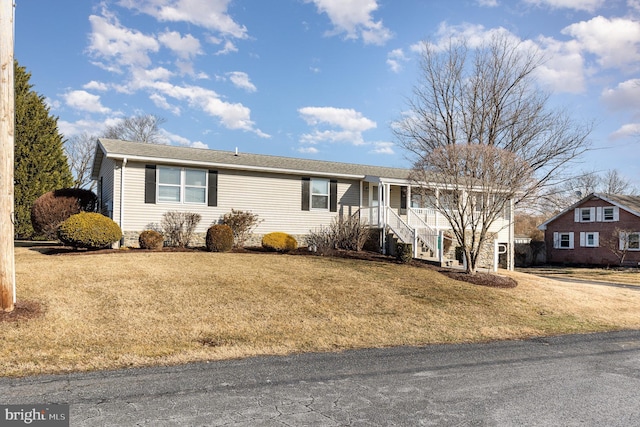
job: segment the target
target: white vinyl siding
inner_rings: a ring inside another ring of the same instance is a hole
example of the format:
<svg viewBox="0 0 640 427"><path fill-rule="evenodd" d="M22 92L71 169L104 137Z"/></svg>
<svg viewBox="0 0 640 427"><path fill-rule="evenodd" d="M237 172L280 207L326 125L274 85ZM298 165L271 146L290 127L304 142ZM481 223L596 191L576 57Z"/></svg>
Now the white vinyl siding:
<svg viewBox="0 0 640 427"><path fill-rule="evenodd" d="M580 232L580 246L583 247L599 247L599 232Z"/></svg>
<svg viewBox="0 0 640 427"><path fill-rule="evenodd" d="M145 164L129 162L126 167L125 210L125 231L140 231L160 224L164 213L171 210L198 213L203 217L195 232L202 233L232 209L247 211L257 214L261 222L253 233L264 234L275 231L281 231L297 235L303 235L322 226L328 226L333 218L338 214L353 215L359 208L360 195L359 191L360 185L359 181L337 181L337 213L324 210L300 211L300 176L268 173L226 170L218 170L218 206L212 207L201 204L189 204L165 202L157 204L144 204ZM116 176L120 175L117 169Z"/></svg>
<svg viewBox="0 0 640 427"><path fill-rule="evenodd" d="M573 232L554 232L554 248L559 249L574 249L574 238L575 236Z"/></svg>

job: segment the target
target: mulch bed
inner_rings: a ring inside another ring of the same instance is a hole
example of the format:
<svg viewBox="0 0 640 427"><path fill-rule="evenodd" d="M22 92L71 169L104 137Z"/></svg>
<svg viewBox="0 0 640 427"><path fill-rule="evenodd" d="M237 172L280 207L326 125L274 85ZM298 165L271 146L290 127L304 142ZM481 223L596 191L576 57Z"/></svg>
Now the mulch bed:
<svg viewBox="0 0 640 427"><path fill-rule="evenodd" d="M5 312L0 310L0 322L16 322L22 320L28 320L36 318L41 316L44 311L42 306L40 303L33 301L17 301L14 306L14 310L10 312Z"/></svg>

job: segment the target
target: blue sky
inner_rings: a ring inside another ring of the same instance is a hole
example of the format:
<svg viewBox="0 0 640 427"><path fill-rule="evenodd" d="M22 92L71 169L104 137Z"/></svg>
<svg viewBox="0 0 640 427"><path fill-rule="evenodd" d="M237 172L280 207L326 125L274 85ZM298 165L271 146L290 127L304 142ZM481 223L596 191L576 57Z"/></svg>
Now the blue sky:
<svg viewBox="0 0 640 427"><path fill-rule="evenodd" d="M168 0L42 1L16 0L15 58L31 72L34 89L45 96L65 138L81 132L96 133L121 118L138 114L154 114L167 119L162 128L167 144L246 152L390 166L410 167L406 152L395 144L390 125L401 117L418 76L418 44L425 39L437 43L461 33L473 40L482 40L499 31L538 48L548 59L538 74L541 86L552 93L553 106L566 107L577 121L595 121L596 128L590 137L594 150L583 157L582 169L603 171L615 168L640 188L640 0L270 0Z"/></svg>

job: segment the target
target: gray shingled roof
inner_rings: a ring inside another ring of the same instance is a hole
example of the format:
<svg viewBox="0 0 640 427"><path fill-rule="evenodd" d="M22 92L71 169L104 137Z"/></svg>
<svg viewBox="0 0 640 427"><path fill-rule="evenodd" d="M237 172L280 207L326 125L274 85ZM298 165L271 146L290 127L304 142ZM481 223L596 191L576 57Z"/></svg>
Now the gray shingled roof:
<svg viewBox="0 0 640 427"><path fill-rule="evenodd" d="M93 177L97 178L101 161L104 156L112 158L127 158L131 160L151 161L156 160L160 163L168 161L189 164L210 165L210 167L221 167L225 166L236 169L246 169L276 171L280 170L285 173L299 172L306 174L313 173L343 176L363 177L367 175L393 179L407 179L411 170L407 169L315 160L245 153L241 152L237 155L233 152L143 143L100 138L93 167Z"/></svg>
<svg viewBox="0 0 640 427"><path fill-rule="evenodd" d="M611 194L593 194L596 196L613 203L620 207L625 208L635 214L640 216L640 197L638 196L621 195Z"/></svg>

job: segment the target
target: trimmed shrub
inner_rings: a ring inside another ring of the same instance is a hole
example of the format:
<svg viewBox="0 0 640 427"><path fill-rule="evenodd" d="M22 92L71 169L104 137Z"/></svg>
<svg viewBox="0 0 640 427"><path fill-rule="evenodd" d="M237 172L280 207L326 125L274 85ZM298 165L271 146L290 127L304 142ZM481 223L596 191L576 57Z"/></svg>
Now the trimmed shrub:
<svg viewBox="0 0 640 427"><path fill-rule="evenodd" d="M98 249L108 247L122 238L122 232L119 226L111 219L101 214L97 213L81 212L70 217L59 226L58 233L58 237L64 244L77 248Z"/></svg>
<svg viewBox="0 0 640 427"><path fill-rule="evenodd" d="M258 219L258 214L254 214L249 211L244 211L232 209L230 213L225 214L220 222L223 224L227 225L232 229L234 237L234 245L237 247L244 247L246 241L251 235L254 228L262 221Z"/></svg>
<svg viewBox="0 0 640 427"><path fill-rule="evenodd" d="M367 226L365 221L355 216L351 216L345 219L337 216L333 219L328 227L321 227L316 230L310 231L305 240L309 249L322 255L328 255L337 249L357 251L361 251L370 236L370 230Z"/></svg>
<svg viewBox="0 0 640 427"><path fill-rule="evenodd" d="M169 246L179 247L183 248L188 246L193 236L196 227L201 219L201 215L196 213L170 211L163 214L161 225Z"/></svg>
<svg viewBox="0 0 640 427"><path fill-rule="evenodd" d="M209 251L216 252L226 252L232 249L234 242L234 238L232 230L228 225L222 224L217 224L212 226L207 230L206 239L206 246Z"/></svg>
<svg viewBox="0 0 640 427"><path fill-rule="evenodd" d="M412 260L413 256L413 248L412 244L408 243L398 242L396 245L395 252L396 258L399 262L404 263L408 263Z"/></svg>
<svg viewBox="0 0 640 427"><path fill-rule="evenodd" d="M47 192L35 200L32 206L31 213L31 222L35 233L50 239L56 239L59 225L73 215L82 212L95 212L97 208L98 202L97 196L90 190L74 188L66 188Z"/></svg>
<svg viewBox="0 0 640 427"><path fill-rule="evenodd" d="M273 232L263 236L261 244L263 248L274 251L281 252L286 252L297 249L297 242L295 238L288 234L283 232Z"/></svg>
<svg viewBox="0 0 640 427"><path fill-rule="evenodd" d="M141 249L154 249L152 250L162 249L164 241L163 235L157 231L153 230L144 230L139 236L139 245Z"/></svg>

